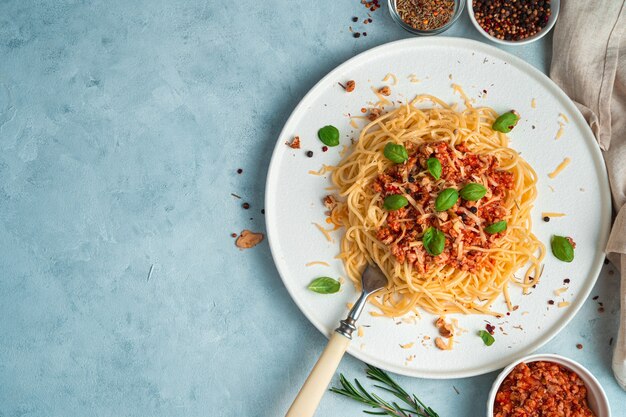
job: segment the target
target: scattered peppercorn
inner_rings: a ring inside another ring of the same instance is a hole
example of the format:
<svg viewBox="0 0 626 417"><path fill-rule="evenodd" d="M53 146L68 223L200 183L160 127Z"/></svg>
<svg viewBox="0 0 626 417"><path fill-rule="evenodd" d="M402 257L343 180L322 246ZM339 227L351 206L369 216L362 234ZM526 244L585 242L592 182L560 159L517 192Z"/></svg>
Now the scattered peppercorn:
<svg viewBox="0 0 626 417"><path fill-rule="evenodd" d="M265 209L261 209L261 214L265 214Z"/></svg>
<svg viewBox="0 0 626 417"><path fill-rule="evenodd" d="M476 214L478 210L478 208L474 206L473 206L469 208L469 210L471 213Z"/></svg>
<svg viewBox="0 0 626 417"><path fill-rule="evenodd" d="M231 233L231 235L229 235L233 238L236 238L237 236L237 234L235 233Z"/></svg>
<svg viewBox="0 0 626 417"><path fill-rule="evenodd" d="M322 149L323 152L325 152L329 149L328 148L327 146L323 146Z"/></svg>
<svg viewBox="0 0 626 417"><path fill-rule="evenodd" d="M528 0L524 1L516 0L474 0L472 5L475 18L479 25L490 35L498 39L510 41L519 41L533 36L540 32L547 24L551 14L550 0Z"/></svg>
<svg viewBox="0 0 626 417"><path fill-rule="evenodd" d="M354 38L358 38L362 35L358 32L355 32L353 35Z"/></svg>
<svg viewBox="0 0 626 417"><path fill-rule="evenodd" d="M544 218L543 216L543 220L544 222L548 222L550 221L550 217L546 216Z"/></svg>
<svg viewBox="0 0 626 417"><path fill-rule="evenodd" d="M580 350L581 350L583 349L583 345L579 343L579 344L576 345L576 348Z"/></svg>
<svg viewBox="0 0 626 417"><path fill-rule="evenodd" d="M368 23L372 23L372 19L370 18L367 19Z"/></svg>
<svg viewBox="0 0 626 417"><path fill-rule="evenodd" d="M555 304L554 300L549 300L548 303L550 305L554 305Z"/></svg>
<svg viewBox="0 0 626 417"><path fill-rule="evenodd" d="M596 295L596 296L593 297L592 300L596 300L600 297Z"/></svg>
<svg viewBox="0 0 626 417"><path fill-rule="evenodd" d="M306 152L306 156L310 158L311 157L313 156L313 151L310 151L310 150Z"/></svg>
<svg viewBox="0 0 626 417"><path fill-rule="evenodd" d="M250 208L250 204L246 202L245 201L242 205L243 209L247 209L246 210Z"/></svg>
<svg viewBox="0 0 626 417"><path fill-rule="evenodd" d="M367 33L366 32L362 32L363 37L364 36L367 36Z"/></svg>
<svg viewBox="0 0 626 417"><path fill-rule="evenodd" d="M354 16L356 17L352 17L352 21L355 22L357 22L359 20L358 17Z"/></svg>
<svg viewBox="0 0 626 417"><path fill-rule="evenodd" d="M568 284L570 283L570 279L568 278L567 278L563 280L564 284Z"/></svg>
<svg viewBox="0 0 626 417"><path fill-rule="evenodd" d="M237 168L237 173L240 174L244 173L243 172L243 171L240 167L238 170Z"/></svg>

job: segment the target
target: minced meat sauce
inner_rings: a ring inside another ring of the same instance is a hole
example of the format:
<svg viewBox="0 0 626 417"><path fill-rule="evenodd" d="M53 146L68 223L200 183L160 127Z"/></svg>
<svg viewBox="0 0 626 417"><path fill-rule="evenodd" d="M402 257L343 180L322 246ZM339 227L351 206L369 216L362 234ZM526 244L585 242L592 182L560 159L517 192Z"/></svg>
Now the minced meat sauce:
<svg viewBox="0 0 626 417"><path fill-rule="evenodd" d="M388 213L386 222L377 232L377 239L390 247L391 252L399 263L409 262L421 273L428 271L432 265L449 265L457 269L474 272L487 260L487 254L471 248L490 249L506 233L485 234L482 229L489 224L499 221L510 214L505 205L507 193L514 185L513 173L500 169L496 156L471 153L464 143L453 147L446 142L435 142L421 145L415 149L406 148L412 153L405 163L392 166L378 176L372 185L374 191L381 194L381 198L400 193L411 197L416 203ZM467 201L460 198L452 208L444 212L436 212L433 205L439 193L446 188L460 189L469 182L482 183L487 189L487 195L478 201ZM422 234L431 226L443 231L446 238L444 251L435 257L428 254L421 243ZM437 158L443 167L440 179L436 180L428 174L426 161L430 158Z"/></svg>
<svg viewBox="0 0 626 417"><path fill-rule="evenodd" d="M494 405L494 417L595 417L594 413L589 409L587 402L587 390L581 378L575 373L558 364L544 361L518 364L505 379L497 392Z"/></svg>

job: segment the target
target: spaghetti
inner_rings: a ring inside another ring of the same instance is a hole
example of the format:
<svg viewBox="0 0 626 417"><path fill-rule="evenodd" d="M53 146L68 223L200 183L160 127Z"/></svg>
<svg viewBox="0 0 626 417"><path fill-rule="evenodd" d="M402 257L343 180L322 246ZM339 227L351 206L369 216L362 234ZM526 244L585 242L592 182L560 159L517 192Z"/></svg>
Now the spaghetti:
<svg viewBox="0 0 626 417"><path fill-rule="evenodd" d="M351 152L332 171L332 180L340 198L330 215L333 223L344 226L340 257L351 280L359 286L361 272L367 263L375 263L383 270L389 280L389 286L371 302L386 316L398 317L420 308L437 315L453 313L502 315L490 309L495 300L503 294L509 310L515 309L510 300L508 286L513 283L522 287L525 292L539 281L545 248L532 233L530 213L536 194L537 177L531 166L509 147L507 136L491 129L497 113L489 108L473 108L468 98L464 97L467 108L460 112L432 95L420 95L410 102L382 116L365 126ZM437 212L434 208L435 196L445 188L461 189L467 181L484 185L487 191L485 196L477 201L460 201L448 210ZM426 228L433 226L445 233L445 250L437 256L428 254L422 241ZM384 157L383 151L388 142L404 146L408 152L408 160L398 166ZM382 203L386 195L400 193L409 201L407 207L394 211L386 210ZM444 173L437 179L429 176L425 161L429 152L441 161ZM496 220L505 221L507 226L504 231L484 233L490 223ZM528 264L523 277L517 278L514 273ZM426 108L423 102L432 102L433 106Z"/></svg>

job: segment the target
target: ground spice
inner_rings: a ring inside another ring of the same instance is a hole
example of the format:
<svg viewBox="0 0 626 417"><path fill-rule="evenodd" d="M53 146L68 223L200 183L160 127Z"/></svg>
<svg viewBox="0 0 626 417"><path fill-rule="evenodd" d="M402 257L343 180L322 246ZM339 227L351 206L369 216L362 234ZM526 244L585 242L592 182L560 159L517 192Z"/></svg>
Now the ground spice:
<svg viewBox="0 0 626 417"><path fill-rule="evenodd" d="M550 0L473 0L473 9L476 20L481 27L490 35L498 39L512 41L519 41L535 35L538 33L546 26L551 14Z"/></svg>
<svg viewBox="0 0 626 417"><path fill-rule="evenodd" d="M454 14L455 5L453 0L396 0L396 9L401 19L407 24L417 30L428 31L436 29L441 27L448 23Z"/></svg>

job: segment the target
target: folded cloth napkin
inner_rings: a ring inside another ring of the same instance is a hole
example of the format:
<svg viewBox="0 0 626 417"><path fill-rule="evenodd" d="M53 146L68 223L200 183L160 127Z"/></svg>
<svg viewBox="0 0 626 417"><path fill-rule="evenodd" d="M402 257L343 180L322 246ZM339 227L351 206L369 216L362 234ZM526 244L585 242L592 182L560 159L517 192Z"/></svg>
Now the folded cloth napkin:
<svg viewBox="0 0 626 417"><path fill-rule="evenodd" d="M606 162L616 215L606 250L615 266L621 270L621 286L620 297L621 307L619 331L613 358L613 371L618 382L626 391L626 0L562 0L560 15L554 30L553 55L550 76L576 103L596 136Z"/></svg>

